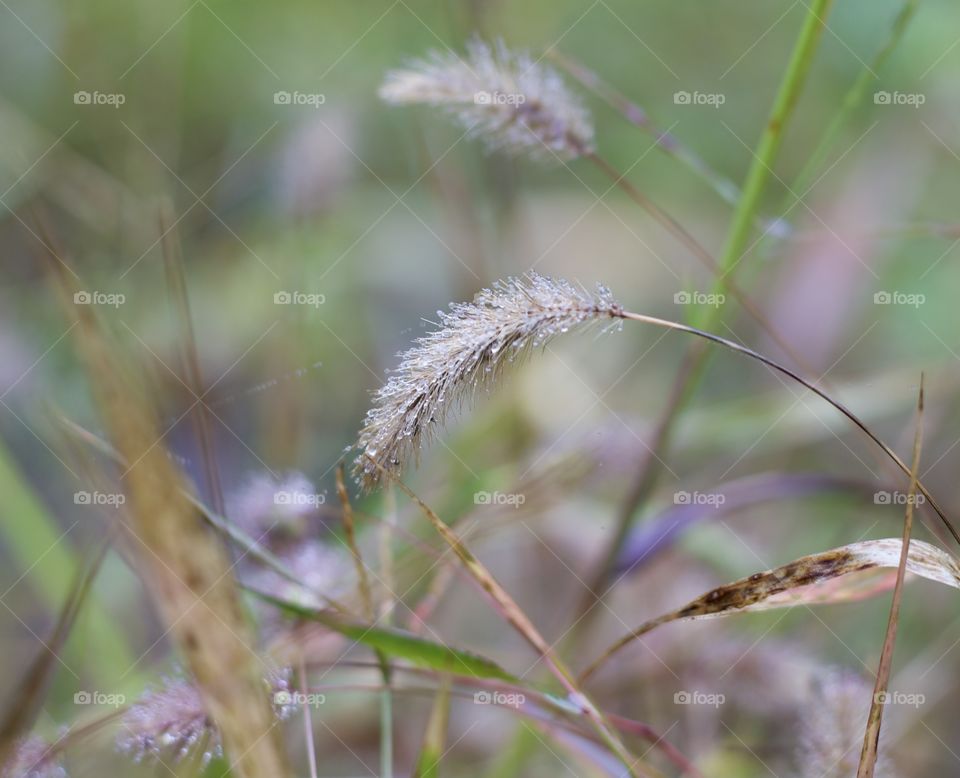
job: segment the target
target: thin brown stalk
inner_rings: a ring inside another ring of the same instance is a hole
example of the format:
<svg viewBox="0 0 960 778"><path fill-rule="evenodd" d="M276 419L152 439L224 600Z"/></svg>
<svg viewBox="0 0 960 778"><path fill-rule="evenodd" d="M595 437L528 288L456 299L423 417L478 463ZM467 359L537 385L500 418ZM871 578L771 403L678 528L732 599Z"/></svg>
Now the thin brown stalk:
<svg viewBox="0 0 960 778"><path fill-rule="evenodd" d="M169 290L175 314L180 326L180 344L182 368L186 377L186 386L195 401L192 416L204 466L205 477L215 511L222 516L226 515L225 504L216 457L214 440L211 431L210 413L203 399L205 392L184 271L183 256L175 232L170 226L170 218L165 208L160 214L159 227Z"/></svg>
<svg viewBox="0 0 960 778"><path fill-rule="evenodd" d="M611 164L594 152L584 156L596 165L633 201L645 210L683 245L707 268L720 277L720 267L713 255L672 216L647 197L619 172ZM734 296L744 309L761 327L778 347L804 372L812 375L814 371L805 362L777 331L760 309L730 276L726 282L726 289Z"/></svg>
<svg viewBox="0 0 960 778"><path fill-rule="evenodd" d="M904 519L902 547L883 645L857 773L857 778L873 778L879 751L879 740L884 704L890 677L909 551L912 529L915 497L917 492L919 468L923 436L924 390L924 379L921 373L917 410L917 419L913 447L910 483Z"/></svg>
<svg viewBox="0 0 960 778"><path fill-rule="evenodd" d="M624 311L621 315L624 319L637 321L664 328L685 332L718 344L756 360L785 375L819 396L841 413L872 440L903 473L912 479L913 475L911 468L855 414L839 401L835 400L825 391L787 367L754 350L722 337L684 324L646 315ZM960 535L939 504L922 482L917 480L917 489L923 494L956 542L960 545Z"/></svg>
<svg viewBox="0 0 960 778"><path fill-rule="evenodd" d="M360 598L366 617L372 621L375 615L368 574L356 541L355 522L353 510L345 484L344 473L344 466L341 462L336 469L336 489L342 508L342 516L346 541L353 560L358 579L358 586Z"/></svg>
<svg viewBox="0 0 960 778"><path fill-rule="evenodd" d="M623 763L632 777L638 775L638 765L640 760L632 756L612 729L601 711L581 692L573 674L562 662L510 594L501 586L487 569L468 549L456 533L447 526L436 513L399 479L396 474L383 468L370 457L372 465L379 467L387 477L417 505L438 533L454 552L468 572L492 600L498 612L532 647L546 664L574 701L578 704L605 744Z"/></svg>
<svg viewBox="0 0 960 778"><path fill-rule="evenodd" d="M729 204L735 205L740 195L738 185L715 170L703 159L689 148L684 146L674 137L654 124L645 110L605 81L595 72L576 60L552 47L546 55L589 90L597 95L618 112L629 122L655 139L658 148L678 161L686 165L709 184L720 197Z"/></svg>

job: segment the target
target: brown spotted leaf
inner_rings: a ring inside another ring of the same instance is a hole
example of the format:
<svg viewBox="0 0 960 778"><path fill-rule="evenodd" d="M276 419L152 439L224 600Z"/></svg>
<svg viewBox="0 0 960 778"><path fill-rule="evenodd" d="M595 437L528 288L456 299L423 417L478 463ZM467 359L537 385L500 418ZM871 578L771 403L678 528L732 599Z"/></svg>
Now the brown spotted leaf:
<svg viewBox="0 0 960 778"><path fill-rule="evenodd" d="M737 613L803 605L849 602L888 590L895 580L886 574L889 568L898 568L902 544L900 537L859 542L820 553L808 555L780 567L750 576L712 590L674 611L648 621L618 640L580 675L582 683L623 647L661 625L676 621L702 619ZM925 542L914 540L910 543L906 569L909 573L960 589L960 563L944 550Z"/></svg>

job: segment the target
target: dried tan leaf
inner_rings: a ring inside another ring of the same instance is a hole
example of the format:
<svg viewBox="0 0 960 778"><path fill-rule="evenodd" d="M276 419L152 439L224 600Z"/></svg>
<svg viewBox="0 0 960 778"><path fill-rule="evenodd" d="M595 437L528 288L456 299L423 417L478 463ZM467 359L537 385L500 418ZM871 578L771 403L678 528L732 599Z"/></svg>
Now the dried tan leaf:
<svg viewBox="0 0 960 778"><path fill-rule="evenodd" d="M837 603L864 598L863 586L845 587L834 584L837 578L867 571L898 567L902 546L900 537L859 542L820 553L805 556L778 568L758 573L712 590L676 610L646 622L620 639L609 648L580 675L581 683L593 675L608 659L629 643L666 623L709 618L744 612L767 610L798 605ZM960 566L955 558L942 549L925 542L915 540L910 543L906 571L921 577L960 589Z"/></svg>

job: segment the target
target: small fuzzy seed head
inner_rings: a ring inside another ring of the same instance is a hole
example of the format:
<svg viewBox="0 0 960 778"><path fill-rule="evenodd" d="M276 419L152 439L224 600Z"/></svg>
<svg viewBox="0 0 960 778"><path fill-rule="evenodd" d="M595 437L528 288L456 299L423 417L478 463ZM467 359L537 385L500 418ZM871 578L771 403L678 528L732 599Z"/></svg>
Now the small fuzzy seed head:
<svg viewBox="0 0 960 778"><path fill-rule="evenodd" d="M400 365L376 395L357 444L360 451L354 472L367 490L377 486L385 474L399 474L404 463L427 442L452 408L459 407L479 389L491 388L502 368L534 347L543 346L552 337L593 321L619 320L623 310L605 287L599 286L593 295L564 280L556 280L532 273L521 279L511 278L481 291L472 302L451 304L449 312L438 311L441 328L416 341L416 345L400 356Z"/></svg>
<svg viewBox="0 0 960 778"><path fill-rule="evenodd" d="M4 765L0 766L0 778L67 778L67 773L53 754L48 743L39 737L31 736L18 742L14 748L13 756Z"/></svg>
<svg viewBox="0 0 960 778"><path fill-rule="evenodd" d="M466 59L449 52L433 52L428 58L416 61L407 68L389 72L379 94L385 101L397 105L423 103L443 108L474 136L482 138L490 149L500 149L516 154L528 154L542 161L568 160L593 152L593 127L589 113L580 101L571 93L557 72L524 53L511 52L500 41L494 48L477 38L468 43Z"/></svg>
<svg viewBox="0 0 960 778"><path fill-rule="evenodd" d="M189 680L180 678L167 678L158 689L149 690L129 708L122 718L117 740L118 750L131 756L138 762L149 758L181 760L200 744L204 746L203 761L208 761L222 752L219 737L206 711L198 687Z"/></svg>
<svg viewBox="0 0 960 778"><path fill-rule="evenodd" d="M116 739L116 749L138 761L178 762L202 748L199 761L205 765L215 757L222 756L223 750L218 731L206 711L200 690L192 680L182 677L163 678L159 687L148 690L124 712ZM288 712L282 703L284 698L279 692L289 692L289 670L271 671L265 682L265 690L274 702L274 710L279 718L285 718Z"/></svg>
<svg viewBox="0 0 960 778"><path fill-rule="evenodd" d="M817 679L809 699L801 713L797 759L802 778L848 778L856 775L874 684L856 673L846 670L833 669L825 672ZM885 742L881 737L879 757L875 769L875 778L889 778L895 774L891 760L886 753Z"/></svg>

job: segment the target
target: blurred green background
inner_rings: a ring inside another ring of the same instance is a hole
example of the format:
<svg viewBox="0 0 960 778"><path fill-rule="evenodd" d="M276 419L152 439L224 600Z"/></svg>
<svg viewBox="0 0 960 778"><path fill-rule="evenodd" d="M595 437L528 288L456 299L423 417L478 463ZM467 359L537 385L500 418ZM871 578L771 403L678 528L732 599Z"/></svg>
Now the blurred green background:
<svg viewBox="0 0 960 778"><path fill-rule="evenodd" d="M492 155L433 110L387 107L375 95L386 71L434 49L460 51L473 33L539 54L555 49L593 69L720 175L742 182L806 9L805 2L374 2L7 2L0 7L0 481L3 687L12 688L50 625L78 560L103 536L105 521L73 496L89 486L56 414L99 432L64 314L48 282L44 244L55 238L60 259L92 294L123 295L123 304L99 306L163 410L166 444L196 481L203 481L186 390L166 366L177 366L180 328L167 295L160 241L160 213L168 213L182 251L222 477L229 495L253 473L301 470L333 498L333 468L354 440L373 390L440 309L505 276L530 270L608 285L628 309L686 321L692 314L673 295L712 287L711 274L585 160L552 166ZM925 370L928 390L923 478L948 509L960 504L955 472L960 459L960 337L957 322L960 167L960 7L946 0L907 3L916 13L806 188L793 185L853 84L886 45L902 2L845 0L835 5L761 206L761 217L788 225L755 246L738 269L738 279L807 364L908 460L919 374ZM470 509L477 488L506 488L563 451L602 450L604 473L501 524L477 548L551 640L563 635L663 408L687 341L630 325L620 333L562 339L515 372L427 452L408 480L450 520ZM872 682L886 620L888 598L676 629L654 640L656 655L690 649L669 671L641 649L632 648L603 692L612 709L655 724L714 775L792 774L794 737L767 733L750 692L730 710L689 715L664 702L700 666L707 687L720 677L749 690L743 667L769 647L779 677L790 676L794 653L821 668L843 666ZM649 516L672 504L676 490L711 490L753 474L815 471L905 489L865 440L822 403L739 356L716 355L682 422ZM721 582L843 543L900 534L900 509L830 496L770 503L699 524L615 591L578 666L624 630ZM133 692L168 669L171 655L134 572L112 555L98 578L39 724L48 735L79 716L72 694L93 684ZM890 732L904 775L956 775L960 741L951 727L960 628L953 593L921 581L907 589L895 670L904 686L929 696L921 710L890 713ZM600 153L718 255L732 215L731 205L598 97L568 79L592 110ZM443 635L522 669L530 656L475 596L458 590L436 618ZM790 361L731 300L719 333ZM453 774L476 774L470 760L509 740L509 721L465 737ZM376 747L375 707L358 706L337 734L361 755ZM416 753L426 709L421 699L399 726L400 754ZM327 775L364 773L345 746L326 734ZM96 774L116 758L103 746L70 757L76 775ZM677 104L677 91L723 94L721 106ZM692 646L733 652L727 669L698 657ZM785 683L783 707L798 719L803 693ZM876 294L920 295L918 304L877 304ZM312 295L316 305L277 304L283 292ZM884 103L880 93L922 96L922 105ZM550 756L539 755L527 774L550 774ZM277 103L277 92L313 96L298 104ZM132 673L116 669L140 656Z"/></svg>

